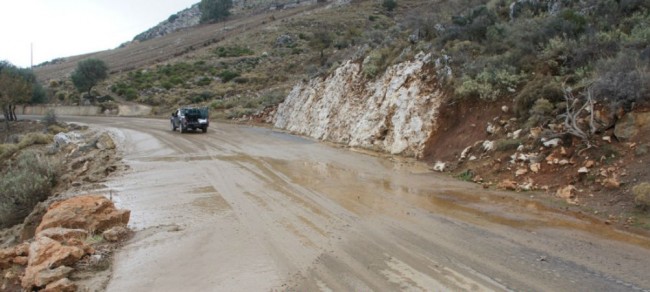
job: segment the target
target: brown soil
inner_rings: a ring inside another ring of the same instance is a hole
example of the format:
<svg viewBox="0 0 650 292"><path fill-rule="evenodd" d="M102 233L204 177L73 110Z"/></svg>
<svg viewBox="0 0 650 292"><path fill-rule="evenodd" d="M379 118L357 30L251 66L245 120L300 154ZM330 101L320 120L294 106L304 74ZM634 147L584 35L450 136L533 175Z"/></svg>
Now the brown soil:
<svg viewBox="0 0 650 292"><path fill-rule="evenodd" d="M473 147L473 153L478 159L471 161L466 160L460 161L461 152L467 147L484 140L506 140L506 134L522 127L511 110L504 113L501 108L506 102L483 103L473 102L449 102L442 107L438 132L430 138L424 152L424 160L432 164L438 161L447 163L446 170L450 175L482 184L486 188L496 188L500 181L509 180L519 183L532 182L532 190L528 191L518 189L522 196L534 198L549 206L579 212L625 229L642 231L650 229L650 212L636 205L631 190L637 183L650 181L650 172L646 171L649 154L637 151L637 147L648 147L650 143L650 133L639 133L635 141L625 142L617 141L611 130L594 138L595 147L587 150L580 140L568 136L563 138L563 144L556 149L543 147L539 141L528 136L529 132L522 131L521 140L530 152L539 151L544 158L563 149L566 154L559 157L571 162L565 165L548 164L542 159L540 172L534 173L530 170L528 164L509 162L516 149L489 152L477 151L480 145ZM567 185L574 185L577 189L575 201L569 202L556 196L556 190ZM499 121L508 121L508 129L495 134L489 134L486 130L488 122L498 125ZM579 175L578 171L589 159L595 163L588 175ZM621 184L617 187L608 186L604 180L612 177ZM518 169L526 169L528 173L518 176L514 175ZM612 136L611 143L599 139L607 134ZM644 112L648 109L636 109Z"/></svg>

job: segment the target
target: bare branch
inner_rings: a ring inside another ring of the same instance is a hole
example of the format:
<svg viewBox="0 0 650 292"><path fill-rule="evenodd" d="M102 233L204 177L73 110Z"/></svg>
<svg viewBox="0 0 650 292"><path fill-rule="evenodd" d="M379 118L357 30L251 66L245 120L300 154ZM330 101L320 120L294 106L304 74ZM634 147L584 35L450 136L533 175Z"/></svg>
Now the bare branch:
<svg viewBox="0 0 650 292"><path fill-rule="evenodd" d="M594 105L590 89L588 89L586 101L582 101L581 99L574 96L570 88L564 88L564 95L566 106L566 112L561 116L564 116L564 125L567 133L579 138L586 144L587 148L591 148L592 147L590 139L596 130L594 123ZM589 131L587 132L581 128L578 122L582 115L583 111L588 111L590 115L589 126Z"/></svg>

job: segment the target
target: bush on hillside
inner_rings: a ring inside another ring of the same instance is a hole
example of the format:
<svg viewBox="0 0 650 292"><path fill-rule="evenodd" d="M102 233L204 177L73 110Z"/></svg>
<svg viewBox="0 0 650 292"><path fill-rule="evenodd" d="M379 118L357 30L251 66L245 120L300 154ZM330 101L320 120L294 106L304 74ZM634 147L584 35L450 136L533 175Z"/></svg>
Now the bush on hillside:
<svg viewBox="0 0 650 292"><path fill-rule="evenodd" d="M620 106L629 111L633 103L640 102L647 102L650 98L650 66L641 62L638 55L631 52L622 52L617 57L610 59L602 60L597 64L596 79L592 87L595 100L603 101L613 106Z"/></svg>
<svg viewBox="0 0 650 292"><path fill-rule="evenodd" d="M201 13L201 22L203 23L214 22L219 21L224 19L230 15L230 10L233 5L233 0L202 0L199 4L199 9Z"/></svg>
<svg viewBox="0 0 650 292"><path fill-rule="evenodd" d="M26 152L20 154L17 158L15 164L10 165L5 173L0 176L0 211L0 228L6 228L19 223L27 216L38 202L42 201L48 197L52 188L55 184L58 171L56 165L49 161L45 158L33 152Z"/></svg>
<svg viewBox="0 0 650 292"><path fill-rule="evenodd" d="M215 50L214 48L214 52L218 57L222 58L229 57L239 57L243 56L252 55L254 54L254 52L248 48L235 46L230 46L226 47L217 47Z"/></svg>

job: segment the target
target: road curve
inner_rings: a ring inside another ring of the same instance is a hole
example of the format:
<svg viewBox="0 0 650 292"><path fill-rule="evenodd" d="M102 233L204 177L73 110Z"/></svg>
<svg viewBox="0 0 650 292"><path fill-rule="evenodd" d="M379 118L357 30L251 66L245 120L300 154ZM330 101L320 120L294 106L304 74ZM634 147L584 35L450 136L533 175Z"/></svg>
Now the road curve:
<svg viewBox="0 0 650 292"><path fill-rule="evenodd" d="M467 291L496 291L515 290L538 291L650 291L650 241L645 237L618 231L596 220L554 210L528 199L531 193L513 194L487 190L429 171L427 166L413 160L365 153L312 141L270 129L213 123L207 134L172 132L167 120L93 117L69 119L112 130L120 146L122 155L130 170L109 180L107 184L119 206L133 211L130 226L138 232L116 255L113 274L107 291L258 291L281 290L304 291Z"/></svg>

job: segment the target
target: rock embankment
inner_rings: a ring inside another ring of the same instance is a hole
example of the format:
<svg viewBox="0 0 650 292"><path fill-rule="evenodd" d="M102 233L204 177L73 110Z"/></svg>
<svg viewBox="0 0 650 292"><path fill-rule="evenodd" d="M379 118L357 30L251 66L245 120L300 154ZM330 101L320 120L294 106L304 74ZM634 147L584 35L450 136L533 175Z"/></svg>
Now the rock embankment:
<svg viewBox="0 0 650 292"><path fill-rule="evenodd" d="M31 241L22 243L13 247L0 250L0 270L2 270L0 290L5 291L24 289L28 291L35 289L44 289L40 291L77 291L77 285L68 278L75 270L75 264L86 257L102 257L101 253L96 252L96 243L104 241L110 242L122 240L128 233L126 228L130 217L130 210L118 210L111 201L101 195L89 195L76 197L52 204L48 209L37 229L36 237Z"/></svg>
<svg viewBox="0 0 650 292"><path fill-rule="evenodd" d="M350 61L336 69L332 75L325 78L313 79L309 82L296 85L278 109L273 120L274 126L286 130L318 139L340 143L351 146L404 155L418 157L422 155L425 143L436 126L436 118L442 99L443 92L437 87L434 74L427 70L431 55L418 54L413 60L389 67L384 74L369 82L363 72L362 64Z"/></svg>

